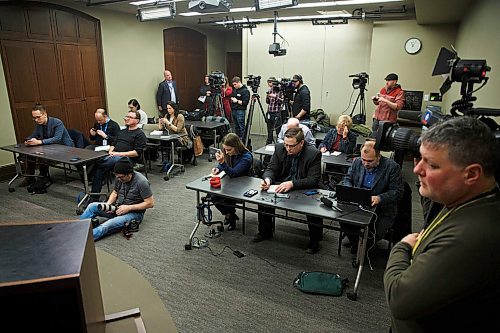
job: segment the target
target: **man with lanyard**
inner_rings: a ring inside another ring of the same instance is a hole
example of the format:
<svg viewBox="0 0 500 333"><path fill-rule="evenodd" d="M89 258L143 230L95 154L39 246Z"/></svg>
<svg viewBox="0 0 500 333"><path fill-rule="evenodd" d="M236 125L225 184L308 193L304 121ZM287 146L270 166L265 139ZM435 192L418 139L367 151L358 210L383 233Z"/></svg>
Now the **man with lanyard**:
<svg viewBox="0 0 500 333"><path fill-rule="evenodd" d="M32 117L36 125L35 129L31 135L25 139L24 145L29 146L33 146L55 144L61 144L73 147L74 144L62 121L59 118L49 117L45 108L42 104L36 104L32 109ZM24 187L29 185L35 181L34 175L37 163L36 158L27 158L25 175L27 175L19 186ZM45 164L40 164L39 167L41 176L48 177L49 166Z"/></svg>
<svg viewBox="0 0 500 333"><path fill-rule="evenodd" d="M281 127L284 122L284 119L282 113L284 96L282 91L276 91L273 88L273 84L277 84L278 82L275 77L270 77L267 81L268 86L268 90L266 93L266 103L268 104L267 121L267 136L266 145L274 142L273 137L273 131L275 131L277 136L278 136Z"/></svg>
<svg viewBox="0 0 500 333"><path fill-rule="evenodd" d="M164 81L161 82L158 87L156 97L157 104L160 116L161 118L165 115L167 108L167 102L171 101L179 105L179 95L178 95L176 82L172 80L172 73L168 70L164 70Z"/></svg>
<svg viewBox="0 0 500 333"><path fill-rule="evenodd" d="M295 74L292 79L292 81L295 87L295 91L294 98L292 104L292 116L300 120L300 121L305 120L309 120L310 117L311 99L309 88L303 84L303 79L301 75Z"/></svg>
<svg viewBox="0 0 500 333"><path fill-rule="evenodd" d="M490 332L498 325L498 305L500 301L500 258L498 247L500 236L500 193L494 176L497 161L495 137L489 128L479 120L468 117L457 117L436 125L422 134L420 150L421 158L413 169L420 182L419 194L443 205L443 209L423 231L406 236L394 246L389 257L384 277L384 287L392 318L392 332Z"/></svg>
<svg viewBox="0 0 500 333"><path fill-rule="evenodd" d="M99 146L105 146L115 141L117 135L120 130L120 126L114 120L110 119L105 109L100 108L95 111L95 118L96 122L90 130L90 140L95 143L84 148L92 150Z"/></svg>
<svg viewBox="0 0 500 333"><path fill-rule="evenodd" d="M285 140L283 144L276 144L273 156L262 177L261 189L266 191L270 188L271 184L278 184L276 188L276 193L286 193L292 190L317 189L321 176L321 153L312 145L305 144L303 131L298 126L287 130L285 134ZM258 218L259 222L258 229L258 234L254 237L253 242L260 242L273 237L273 227L272 214L276 211L271 207L259 205L259 211ZM305 253L313 254L319 251L319 243L322 239L322 228L323 222L322 218L306 215L309 231L310 240Z"/></svg>
<svg viewBox="0 0 500 333"><path fill-rule="evenodd" d="M133 170L133 166L128 158L121 158L114 166L114 173L116 177L114 188L105 204L116 206L116 210L112 211L103 211L98 208L104 203L91 203L80 217L80 219L94 218L100 216L108 218L104 223L97 225L93 228L93 239L97 240L109 234L117 232L123 228L126 223L130 223L133 220L138 223L142 222L146 209L154 207L154 198L148 180L140 173Z"/></svg>
<svg viewBox="0 0 500 333"><path fill-rule="evenodd" d="M137 112L129 111L126 117L124 118L127 128L120 130L114 142L110 143L109 156L102 159L97 162L92 181L92 193L96 194L93 199L97 199L97 193L101 192L103 178L107 170L112 170L116 162L123 157L127 157L133 161L138 161L146 145L147 139L143 131L139 128L140 114Z"/></svg>
<svg viewBox="0 0 500 333"><path fill-rule="evenodd" d="M403 185L401 169L399 165L391 159L381 156L380 151L375 149L375 141L367 141L361 148L361 157L355 159L343 180L343 185L354 187L372 189L372 206L376 206L377 219L373 226L376 239L370 238L371 244L383 238L392 225L397 214L397 203L402 197L404 189ZM359 229L347 224L341 224L342 228L346 233L351 245L351 253L357 253L357 249L359 237Z"/></svg>

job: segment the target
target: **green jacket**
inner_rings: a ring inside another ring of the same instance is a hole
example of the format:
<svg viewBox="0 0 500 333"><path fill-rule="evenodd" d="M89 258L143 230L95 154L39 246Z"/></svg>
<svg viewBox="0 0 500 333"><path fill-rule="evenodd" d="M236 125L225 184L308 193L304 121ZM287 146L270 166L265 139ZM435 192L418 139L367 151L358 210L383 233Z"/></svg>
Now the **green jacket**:
<svg viewBox="0 0 500 333"><path fill-rule="evenodd" d="M400 242L392 249L384 276L385 291L392 318L392 332L488 332L499 326L500 320L498 309L500 302L500 190L472 200L446 217L419 245L411 262L411 248L408 244Z"/></svg>

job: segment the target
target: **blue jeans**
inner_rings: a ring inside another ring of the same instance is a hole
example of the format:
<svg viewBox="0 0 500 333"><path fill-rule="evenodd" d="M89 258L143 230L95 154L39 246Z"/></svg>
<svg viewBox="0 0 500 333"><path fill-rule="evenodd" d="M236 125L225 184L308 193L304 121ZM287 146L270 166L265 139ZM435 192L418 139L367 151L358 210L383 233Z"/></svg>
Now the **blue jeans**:
<svg viewBox="0 0 500 333"><path fill-rule="evenodd" d="M124 215L117 216L113 213L110 214L105 212L99 211L97 207L99 203L91 203L80 217L80 219L84 219L93 218L99 216L109 218L106 222L93 229L93 237L95 241L107 235L118 232L122 229L125 223L130 221L135 220L140 223L143 219L144 213L140 212L130 212Z"/></svg>
<svg viewBox="0 0 500 333"><path fill-rule="evenodd" d="M102 188L102 184L103 178L107 171L112 170L117 161L124 157L122 156L108 156L103 159L98 161L96 167L93 177L92 182L92 186L91 193L100 193Z"/></svg>
<svg viewBox="0 0 500 333"><path fill-rule="evenodd" d="M232 113L232 118L234 123L235 131L239 138L242 139L244 135L245 131L245 110L233 110Z"/></svg>

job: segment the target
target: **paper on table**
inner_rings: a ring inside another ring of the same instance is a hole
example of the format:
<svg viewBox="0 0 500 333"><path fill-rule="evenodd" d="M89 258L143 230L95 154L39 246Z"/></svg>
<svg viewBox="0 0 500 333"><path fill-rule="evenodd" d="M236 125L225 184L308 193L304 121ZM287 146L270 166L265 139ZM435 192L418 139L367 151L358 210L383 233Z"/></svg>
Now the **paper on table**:
<svg viewBox="0 0 500 333"><path fill-rule="evenodd" d="M151 131L150 134L151 135L155 136L160 135L164 134L163 133L163 131L161 130L153 130L155 131Z"/></svg>
<svg viewBox="0 0 500 333"><path fill-rule="evenodd" d="M268 151L275 151L275 146L273 145L266 145L265 150Z"/></svg>
<svg viewBox="0 0 500 333"><path fill-rule="evenodd" d="M220 177L221 179L226 175L225 171L223 171L219 172L217 175L211 174L213 173L206 175L208 176L203 177L205 178Z"/></svg>
<svg viewBox="0 0 500 333"><path fill-rule="evenodd" d="M160 139L169 139L173 137L173 135L162 135L161 134Z"/></svg>
<svg viewBox="0 0 500 333"><path fill-rule="evenodd" d="M324 152L321 154L324 156L330 156L330 152L328 151Z"/></svg>
<svg viewBox="0 0 500 333"><path fill-rule="evenodd" d="M337 156L341 154L342 154L342 152L336 151L335 150L332 154L333 156Z"/></svg>
<svg viewBox="0 0 500 333"><path fill-rule="evenodd" d="M267 193L274 194L272 193L276 193L276 189L278 185L270 185L270 186L267 191Z"/></svg>
<svg viewBox="0 0 500 333"><path fill-rule="evenodd" d="M99 146L95 147L95 151L109 151L110 147L110 145L106 145L104 146Z"/></svg>

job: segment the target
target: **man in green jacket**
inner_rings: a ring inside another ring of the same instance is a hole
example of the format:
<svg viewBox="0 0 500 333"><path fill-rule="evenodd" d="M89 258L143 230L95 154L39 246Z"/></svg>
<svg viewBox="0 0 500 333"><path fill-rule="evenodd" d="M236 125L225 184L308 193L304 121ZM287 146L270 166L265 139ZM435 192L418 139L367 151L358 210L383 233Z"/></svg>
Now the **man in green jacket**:
<svg viewBox="0 0 500 333"><path fill-rule="evenodd" d="M499 325L498 306L500 302L500 253L498 246L500 235L500 192L494 178L496 163L494 158L495 140L493 133L479 120L468 117L459 117L444 122L433 127L422 135L420 150L422 158L413 169L421 184L419 191L421 195L443 205L443 209L425 229L418 233L408 235L392 249L384 276L385 291L392 318L392 332L489 332Z"/></svg>

